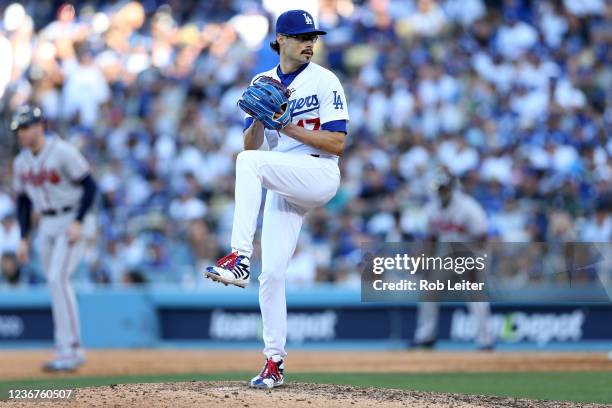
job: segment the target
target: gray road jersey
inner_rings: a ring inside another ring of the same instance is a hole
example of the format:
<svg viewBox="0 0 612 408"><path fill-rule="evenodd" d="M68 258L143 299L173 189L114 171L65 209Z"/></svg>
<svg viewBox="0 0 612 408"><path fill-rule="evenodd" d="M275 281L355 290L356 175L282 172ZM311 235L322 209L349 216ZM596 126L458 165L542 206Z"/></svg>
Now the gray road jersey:
<svg viewBox="0 0 612 408"><path fill-rule="evenodd" d="M25 192L32 202L35 211L57 210L66 207L77 207L82 194L82 188L78 183L89 173L89 166L86 160L76 147L55 136L47 136L45 146L36 156L28 149L23 149L14 161L13 182L14 188L17 193Z"/></svg>
<svg viewBox="0 0 612 408"><path fill-rule="evenodd" d="M451 201L447 208L442 208L437 198L427 209L428 221L428 232L437 235L440 241L449 242L461 242L466 241L487 233L487 221L486 214L481 205L472 197L460 191L454 191Z"/></svg>

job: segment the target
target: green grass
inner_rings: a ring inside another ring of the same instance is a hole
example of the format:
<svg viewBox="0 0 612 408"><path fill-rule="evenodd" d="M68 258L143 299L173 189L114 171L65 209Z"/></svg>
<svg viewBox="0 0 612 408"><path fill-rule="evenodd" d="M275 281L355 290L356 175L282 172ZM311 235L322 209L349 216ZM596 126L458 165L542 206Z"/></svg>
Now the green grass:
<svg viewBox="0 0 612 408"><path fill-rule="evenodd" d="M532 373L429 373L425 374L357 373L290 373L286 378L288 382L310 382L382 387L426 391L490 395L539 399L581 402L612 403L612 372L554 372ZM254 373L205 373L135 376L56 378L52 379L30 380L0 381L0 399L6 398L10 389L35 389L96 386L127 383L163 382L231 380L247 381Z"/></svg>

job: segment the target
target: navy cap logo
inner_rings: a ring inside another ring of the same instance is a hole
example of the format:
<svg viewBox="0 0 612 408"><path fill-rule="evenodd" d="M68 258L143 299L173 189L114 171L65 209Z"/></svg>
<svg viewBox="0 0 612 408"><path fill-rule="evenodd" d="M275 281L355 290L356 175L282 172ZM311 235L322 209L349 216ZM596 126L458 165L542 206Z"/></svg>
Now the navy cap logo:
<svg viewBox="0 0 612 408"><path fill-rule="evenodd" d="M305 10L301 10L289 10L281 14L276 21L276 34L295 35L306 34L325 35L326 31L316 28L314 19L311 14Z"/></svg>

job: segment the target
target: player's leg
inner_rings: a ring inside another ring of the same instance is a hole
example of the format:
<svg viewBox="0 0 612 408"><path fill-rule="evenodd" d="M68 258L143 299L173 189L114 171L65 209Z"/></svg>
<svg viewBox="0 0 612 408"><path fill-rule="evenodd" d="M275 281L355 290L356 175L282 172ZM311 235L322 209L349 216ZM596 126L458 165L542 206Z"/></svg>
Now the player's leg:
<svg viewBox="0 0 612 408"><path fill-rule="evenodd" d="M67 252L66 269L64 272L65 280L64 282L67 294L66 300L73 315L74 319L74 325L71 325L72 333L71 335L72 347L77 349L81 347L81 336L79 312L75 294L71 279L79 265L85 251L85 244L84 240L79 240L78 242L72 245L68 244Z"/></svg>
<svg viewBox="0 0 612 408"><path fill-rule="evenodd" d="M295 250L306 210L289 202L278 194L273 192L268 192L264 213L261 242L262 248L262 270L258 280L260 281L259 296L264 326L263 337L265 345L264 354L268 357L275 355L285 356L286 326L285 277L288 265Z"/></svg>
<svg viewBox="0 0 612 408"><path fill-rule="evenodd" d="M417 347L431 347L436 342L438 333L438 328L439 312L440 306L438 302L422 302L424 301L418 303L417 318L417 322L413 341L413 345Z"/></svg>
<svg viewBox="0 0 612 408"><path fill-rule="evenodd" d="M292 203L277 193L268 191L264 212L262 231L262 269L260 277L259 300L263 324L264 353L266 357L266 365L260 374L251 380L251 387L271 388L283 384L283 377L284 359L286 355L285 347L287 332L287 313L285 291L285 275L290 260L295 250L304 215L306 210Z"/></svg>
<svg viewBox="0 0 612 408"><path fill-rule="evenodd" d="M261 202L261 189L265 188L277 193L300 206L315 207L324 204L336 193L339 183L339 173L336 163L332 160L313 157L309 155L295 155L277 152L261 151L243 151L238 156L236 166L236 182L235 199L236 203L232 235L232 248L248 256L252 253L252 245Z"/></svg>
<svg viewBox="0 0 612 408"><path fill-rule="evenodd" d="M68 244L66 234L59 234L55 239L51 250L50 265L47 275L48 284L51 295L55 334L55 339L58 350L58 357L44 368L54 371L72 370L83 362L80 346L80 326L78 309L74 292L70 279L80 261L85 244L81 241L73 245Z"/></svg>
<svg viewBox="0 0 612 408"><path fill-rule="evenodd" d="M52 270L51 267L51 262L56 236L41 234L39 240L40 243L41 259L44 275L48 283L51 282L50 274ZM53 291L52 285L48 284L49 289L51 296L51 305L52 317L54 324L54 341L56 352L59 356L60 348L60 344L58 340L58 330L59 316L57 316L59 309L55 307Z"/></svg>
<svg viewBox="0 0 612 408"><path fill-rule="evenodd" d="M64 261L65 245L61 245L59 241L59 236L55 236L47 240L48 248L43 253L43 259L47 259L47 266L45 269L46 277L51 299L52 312L54 327L54 339L58 356L67 354L70 348L68 339L70 331L68 315L67 304L64 298L64 289L62 285L61 278L62 265Z"/></svg>
<svg viewBox="0 0 612 408"><path fill-rule="evenodd" d="M332 198L339 186L340 176L337 164L333 160L313 157L309 155L296 155L276 152L258 151L244 151L238 155L236 170L235 207L231 244L232 253L218 261L216 266L207 267L204 274L208 277L226 284L232 284L243 287L249 282L249 259L251 255L263 188L273 191L289 201L301 207L310 208L322 205Z"/></svg>
<svg viewBox="0 0 612 408"><path fill-rule="evenodd" d="M487 302L469 302L467 307L476 320L477 324L477 335L476 340L478 348L485 350L489 350L493 348L494 340L488 324L490 316L490 304Z"/></svg>
<svg viewBox="0 0 612 408"><path fill-rule="evenodd" d="M41 260L44 274L48 280L48 274L50 270L51 264L51 260L52 252L55 240L54 236L45 235L41 235L40 240Z"/></svg>

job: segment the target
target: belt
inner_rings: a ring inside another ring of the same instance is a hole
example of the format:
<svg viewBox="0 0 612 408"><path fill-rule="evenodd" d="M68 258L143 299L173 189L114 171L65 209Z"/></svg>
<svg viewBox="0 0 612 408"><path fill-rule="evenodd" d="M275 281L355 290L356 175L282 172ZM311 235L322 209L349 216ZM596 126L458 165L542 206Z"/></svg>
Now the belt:
<svg viewBox="0 0 612 408"><path fill-rule="evenodd" d="M322 157L323 158L331 158L335 156L331 155L326 155L314 154L310 154L310 156L318 158Z"/></svg>
<svg viewBox="0 0 612 408"><path fill-rule="evenodd" d="M69 212L74 208L70 206L66 206L59 209L55 209L45 210L41 212L41 215L46 216L55 216Z"/></svg>

